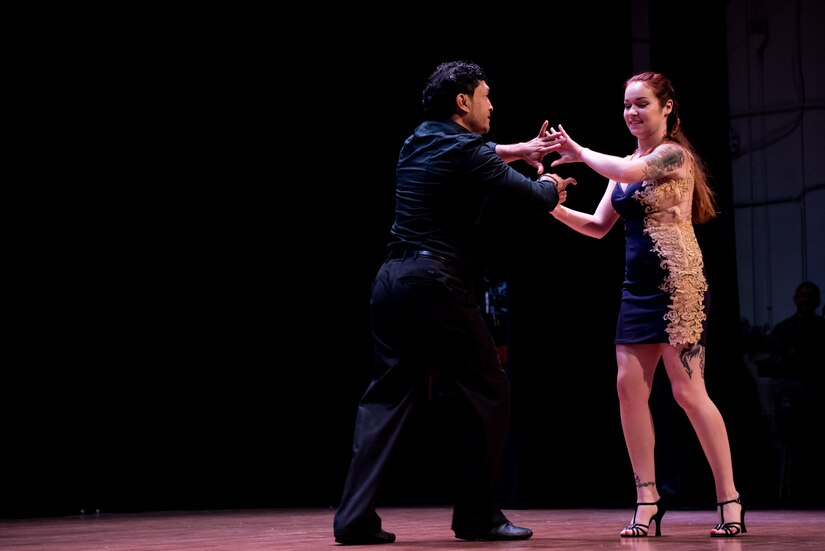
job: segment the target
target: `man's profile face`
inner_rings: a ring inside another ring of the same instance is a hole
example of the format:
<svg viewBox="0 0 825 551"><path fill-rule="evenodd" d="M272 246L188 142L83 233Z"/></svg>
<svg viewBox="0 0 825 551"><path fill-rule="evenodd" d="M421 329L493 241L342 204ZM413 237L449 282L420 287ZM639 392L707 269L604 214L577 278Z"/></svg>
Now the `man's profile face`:
<svg viewBox="0 0 825 551"><path fill-rule="evenodd" d="M472 95L466 93L469 109L468 115L464 117L463 121L466 127L471 131L480 134L487 134L490 130L490 120L493 107L489 95L490 89L485 81L481 81L474 91Z"/></svg>

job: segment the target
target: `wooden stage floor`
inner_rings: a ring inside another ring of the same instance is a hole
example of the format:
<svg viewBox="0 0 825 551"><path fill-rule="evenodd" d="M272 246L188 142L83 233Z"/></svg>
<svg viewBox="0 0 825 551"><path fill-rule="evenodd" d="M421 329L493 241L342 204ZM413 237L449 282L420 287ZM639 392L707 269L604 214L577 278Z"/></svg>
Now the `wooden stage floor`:
<svg viewBox="0 0 825 551"><path fill-rule="evenodd" d="M450 527L451 509L446 507L379 508L386 529L397 535L395 544L368 547L398 551L425 550L449 550L464 551L481 549L532 550L687 550L741 551L748 550L825 550L825 510L754 510L746 513L747 534L736 538L709 538L708 531L717 520L715 511L668 511L662 521L662 536L631 539L618 537L618 531L631 519L632 510L604 509L538 509L505 511L512 522L535 530L530 540L511 542L471 542L455 539ZM24 519L0 519L0 550L9 551L309 551L344 547L334 543L332 532L333 511L329 509L245 509L227 510L119 513Z"/></svg>

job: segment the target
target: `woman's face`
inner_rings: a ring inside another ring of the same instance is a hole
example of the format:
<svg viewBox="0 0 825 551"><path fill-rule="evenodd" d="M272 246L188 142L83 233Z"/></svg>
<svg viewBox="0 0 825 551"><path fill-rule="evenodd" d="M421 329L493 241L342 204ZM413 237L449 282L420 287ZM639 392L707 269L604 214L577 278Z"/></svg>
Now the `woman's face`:
<svg viewBox="0 0 825 551"><path fill-rule="evenodd" d="M630 132L639 139L644 139L653 136L665 136L667 129L667 117L672 108L672 101L668 100L663 107L649 86L643 82L632 82L625 88L624 105L624 116L625 122Z"/></svg>

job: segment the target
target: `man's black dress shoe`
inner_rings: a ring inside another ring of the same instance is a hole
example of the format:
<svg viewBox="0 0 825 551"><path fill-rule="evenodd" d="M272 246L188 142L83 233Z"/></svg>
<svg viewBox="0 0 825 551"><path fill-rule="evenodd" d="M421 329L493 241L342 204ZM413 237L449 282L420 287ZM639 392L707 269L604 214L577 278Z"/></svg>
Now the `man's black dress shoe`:
<svg viewBox="0 0 825 551"><path fill-rule="evenodd" d="M486 533L477 534L469 533L462 533L456 532L456 538L472 541L490 541L513 540L522 540L530 538L533 534L533 530L526 528L518 527L507 521Z"/></svg>
<svg viewBox="0 0 825 551"><path fill-rule="evenodd" d="M343 545L367 545L386 544L393 543L396 538L394 534L380 529L379 531L373 534L364 536L339 536L335 537L335 541Z"/></svg>

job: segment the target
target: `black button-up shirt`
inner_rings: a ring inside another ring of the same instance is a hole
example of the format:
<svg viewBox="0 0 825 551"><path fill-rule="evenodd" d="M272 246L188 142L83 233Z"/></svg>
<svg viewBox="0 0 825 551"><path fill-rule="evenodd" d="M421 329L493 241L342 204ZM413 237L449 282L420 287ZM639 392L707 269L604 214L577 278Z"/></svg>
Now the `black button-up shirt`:
<svg viewBox="0 0 825 551"><path fill-rule="evenodd" d="M427 121L418 126L401 148L396 173L396 212L389 243L389 249L429 250L449 258L472 262L478 246L480 217L485 203L490 197L500 198L525 212L548 213L556 207L559 197L556 187L550 182L531 179L507 165L495 152L495 144L451 121Z"/></svg>

